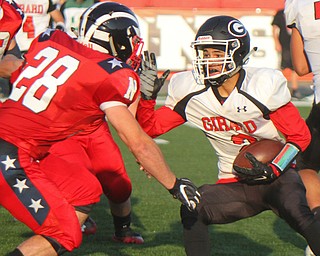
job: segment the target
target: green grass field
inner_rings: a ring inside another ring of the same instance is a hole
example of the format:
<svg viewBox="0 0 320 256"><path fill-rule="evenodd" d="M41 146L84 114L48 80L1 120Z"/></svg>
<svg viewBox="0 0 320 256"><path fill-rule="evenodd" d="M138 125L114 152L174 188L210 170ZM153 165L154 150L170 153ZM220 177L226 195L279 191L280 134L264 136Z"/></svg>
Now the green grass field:
<svg viewBox="0 0 320 256"><path fill-rule="evenodd" d="M113 227L111 218L105 198L94 208L92 215L98 225L98 231L96 235L89 237L84 237L82 247L67 255L73 255L82 256L86 255L99 256L105 255L120 256L185 256L181 236L182 230L179 217L179 202L173 199L169 193L158 183L153 179L149 179L141 172L133 157L120 141L122 151L133 186L132 203L133 211L133 228L142 234L145 240L144 245L125 245L112 242ZM265 256L269 255L280 256L296 256L303 255L306 244L305 240L297 234L283 221L275 216L272 212L268 211L257 216L230 224L210 226L212 242L212 255L227 255L248 256L252 255ZM198 185L215 182L217 177L216 158L214 152L202 132L184 125L160 137L162 139L169 141L169 144L161 144L160 146L169 164L178 177L189 177ZM14 220L2 207L0 213L1 218L0 255L4 255L32 234L24 225ZM305 118L309 111L310 107L299 107L301 113Z"/></svg>

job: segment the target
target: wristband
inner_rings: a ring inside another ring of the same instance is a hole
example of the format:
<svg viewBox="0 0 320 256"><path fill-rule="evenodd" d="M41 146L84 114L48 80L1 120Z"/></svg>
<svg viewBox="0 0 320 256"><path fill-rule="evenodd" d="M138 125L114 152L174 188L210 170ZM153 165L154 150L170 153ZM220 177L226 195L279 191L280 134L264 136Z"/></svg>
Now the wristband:
<svg viewBox="0 0 320 256"><path fill-rule="evenodd" d="M287 168L292 162L299 152L300 151L298 147L293 144L289 143L286 143L278 155L273 159L271 163L274 165L282 172L287 169Z"/></svg>

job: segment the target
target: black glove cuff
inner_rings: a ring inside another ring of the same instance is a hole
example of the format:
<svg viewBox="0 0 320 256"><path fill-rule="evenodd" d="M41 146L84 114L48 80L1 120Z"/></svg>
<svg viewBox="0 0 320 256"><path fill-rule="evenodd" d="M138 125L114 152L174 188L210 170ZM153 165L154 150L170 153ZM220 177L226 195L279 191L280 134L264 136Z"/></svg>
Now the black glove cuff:
<svg viewBox="0 0 320 256"><path fill-rule="evenodd" d="M177 187L176 187L179 180L177 177L176 180L174 184L173 188L169 189L168 190L170 194L174 196L175 194L176 189L177 191Z"/></svg>
<svg viewBox="0 0 320 256"><path fill-rule="evenodd" d="M150 96L146 96L142 91L141 94L141 98L143 98L145 100L154 100L154 98Z"/></svg>

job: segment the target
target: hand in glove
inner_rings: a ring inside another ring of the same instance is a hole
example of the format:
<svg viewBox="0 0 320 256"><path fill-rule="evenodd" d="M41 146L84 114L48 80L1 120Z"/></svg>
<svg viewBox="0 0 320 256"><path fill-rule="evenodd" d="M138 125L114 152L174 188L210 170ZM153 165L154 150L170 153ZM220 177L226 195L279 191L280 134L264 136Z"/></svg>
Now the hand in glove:
<svg viewBox="0 0 320 256"><path fill-rule="evenodd" d="M61 31L65 32L66 30L65 24L62 22L58 22L55 27L55 29L61 30Z"/></svg>
<svg viewBox="0 0 320 256"><path fill-rule="evenodd" d="M234 165L233 168L240 179L240 181L250 185L259 184L270 183L276 179L281 174L275 165L271 164L272 163L266 164L265 164L257 160L251 153L247 152L245 156L250 162L252 166L252 168L244 168Z"/></svg>
<svg viewBox="0 0 320 256"><path fill-rule="evenodd" d="M191 211L195 210L200 201L201 196L197 189L197 188L189 179L185 178L177 178L173 188L169 190L170 194L172 194L174 198L180 200L183 205L184 205Z"/></svg>
<svg viewBox="0 0 320 256"><path fill-rule="evenodd" d="M150 57L148 51L144 51L144 58L141 65L140 79L141 83L141 96L142 98L147 100L156 99L158 94L164 83L170 73L170 70L166 70L159 79L156 73L158 73L155 54L154 53L150 53Z"/></svg>

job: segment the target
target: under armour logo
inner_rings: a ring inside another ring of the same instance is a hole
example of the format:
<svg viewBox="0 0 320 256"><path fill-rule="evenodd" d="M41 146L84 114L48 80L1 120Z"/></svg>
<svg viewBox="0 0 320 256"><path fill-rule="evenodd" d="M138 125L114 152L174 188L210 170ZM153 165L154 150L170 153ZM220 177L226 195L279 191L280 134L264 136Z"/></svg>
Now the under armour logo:
<svg viewBox="0 0 320 256"><path fill-rule="evenodd" d="M243 108L237 107L237 111L239 114L241 110L242 111L247 112L247 108L245 105Z"/></svg>

